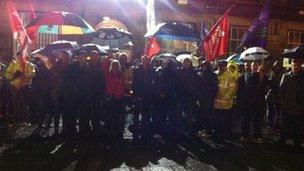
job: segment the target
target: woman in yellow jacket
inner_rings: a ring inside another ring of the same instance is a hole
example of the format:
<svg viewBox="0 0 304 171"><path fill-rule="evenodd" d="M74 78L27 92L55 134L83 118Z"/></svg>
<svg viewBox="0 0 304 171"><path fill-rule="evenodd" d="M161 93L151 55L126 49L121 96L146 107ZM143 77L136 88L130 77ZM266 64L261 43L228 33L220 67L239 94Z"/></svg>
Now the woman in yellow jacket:
<svg viewBox="0 0 304 171"><path fill-rule="evenodd" d="M225 61L219 61L218 64L219 70L217 71L219 88L214 102L215 116L215 125L216 133L220 136L224 136L231 137L232 122L233 116L232 108L234 103L234 98L236 94L237 88L237 81L233 75L228 69L227 71L227 62Z"/></svg>
<svg viewBox="0 0 304 171"><path fill-rule="evenodd" d="M18 117L21 121L26 122L28 121L28 115L26 110L26 106L27 108L29 104L29 99L28 97L30 92L29 91L32 80L35 75L35 65L29 62L27 59L23 58L21 52L17 52L17 57L16 59L11 61L7 68L6 73L5 71L5 76L10 82L10 89L12 94L13 112L14 117Z"/></svg>

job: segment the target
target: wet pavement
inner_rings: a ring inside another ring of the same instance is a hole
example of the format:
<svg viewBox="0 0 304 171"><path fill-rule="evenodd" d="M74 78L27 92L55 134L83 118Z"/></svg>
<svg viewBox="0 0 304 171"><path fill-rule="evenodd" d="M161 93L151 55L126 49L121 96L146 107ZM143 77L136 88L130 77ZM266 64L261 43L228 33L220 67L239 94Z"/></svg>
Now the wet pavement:
<svg viewBox="0 0 304 171"><path fill-rule="evenodd" d="M150 171L173 170L177 171L184 170L192 170L196 171L207 170L298 170L304 170L304 151L299 151L292 146L291 142L286 146L282 147L277 144L278 135L265 135L265 144L241 143L234 138L220 139L215 138L209 139L200 139L185 132L178 130L172 130L171 136L166 137L156 136L150 141L146 142L136 143L131 140L132 135L127 129L122 143L111 143L105 137L78 139L78 138L66 140L60 138L50 137L53 129L39 132L36 125L16 125L5 131L0 129L0 170L107 170L129 171L138 170Z"/></svg>

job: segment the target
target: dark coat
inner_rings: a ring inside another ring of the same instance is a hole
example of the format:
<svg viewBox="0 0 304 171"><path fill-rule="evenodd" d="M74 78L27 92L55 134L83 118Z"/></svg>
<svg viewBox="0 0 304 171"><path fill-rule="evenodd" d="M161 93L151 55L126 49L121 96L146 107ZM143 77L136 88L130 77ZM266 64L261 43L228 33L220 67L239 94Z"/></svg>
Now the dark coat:
<svg viewBox="0 0 304 171"><path fill-rule="evenodd" d="M212 71L203 71L200 69L198 69L197 72L198 72L199 84L199 98L201 102L205 102L207 104L213 104L215 98L218 90L218 79L216 74Z"/></svg>
<svg viewBox="0 0 304 171"><path fill-rule="evenodd" d="M197 74L194 69L188 69L178 68L175 72L176 74L178 86L178 95L182 97L191 98L189 99L197 100L199 96L199 79Z"/></svg>
<svg viewBox="0 0 304 171"><path fill-rule="evenodd" d="M238 107L245 109L248 107L264 107L265 103L265 97L267 89L268 84L268 80L266 77L262 80L260 80L260 77L258 73L255 73L251 74L246 74L239 77L238 82L237 99L237 103Z"/></svg>
<svg viewBox="0 0 304 171"><path fill-rule="evenodd" d="M85 81L87 86L88 92L89 94L87 95L91 97L96 96L101 97L104 95L105 91L105 78L101 66L100 68L101 63L100 65L99 63L94 65L92 64L91 64L85 67Z"/></svg>
<svg viewBox="0 0 304 171"><path fill-rule="evenodd" d="M282 78L279 91L282 104L281 105L282 109L286 112L291 115L298 116L304 116L304 72L301 73L295 76L292 72L288 72L282 76Z"/></svg>
<svg viewBox="0 0 304 171"><path fill-rule="evenodd" d="M82 67L81 67L79 62L74 62L70 64L69 65L65 73L63 73L63 92L65 99L69 102L77 103L83 101L88 93L88 86L86 80L86 76L85 69Z"/></svg>
<svg viewBox="0 0 304 171"><path fill-rule="evenodd" d="M163 98L171 98L169 99L176 97L177 91L177 86L178 84L176 78L176 76L173 71L172 73L172 68L167 67L165 68L158 68L156 72L157 74L157 76L155 80L155 87L154 92L156 97Z"/></svg>
<svg viewBox="0 0 304 171"><path fill-rule="evenodd" d="M154 84L154 83L156 76L156 72L154 68L150 67L146 68L148 69L146 71L142 65L139 65L134 69L132 85L132 89L134 93L135 96L140 98L149 99L153 98Z"/></svg>
<svg viewBox="0 0 304 171"><path fill-rule="evenodd" d="M50 92L51 88L51 84L52 82L51 77L51 73L49 69L42 63L37 63L36 65L36 69L35 76L32 81L32 89L34 93L37 93L42 94Z"/></svg>

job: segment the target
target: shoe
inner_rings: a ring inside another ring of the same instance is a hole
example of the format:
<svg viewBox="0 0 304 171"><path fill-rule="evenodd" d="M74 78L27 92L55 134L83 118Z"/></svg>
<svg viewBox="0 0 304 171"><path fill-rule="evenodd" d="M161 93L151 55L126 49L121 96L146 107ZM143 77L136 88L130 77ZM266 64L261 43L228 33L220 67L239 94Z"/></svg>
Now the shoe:
<svg viewBox="0 0 304 171"><path fill-rule="evenodd" d="M260 144L264 143L263 139L259 137L257 138L255 138L251 141L258 144Z"/></svg>
<svg viewBox="0 0 304 171"><path fill-rule="evenodd" d="M248 140L248 139L242 136L239 140L241 142L247 142Z"/></svg>

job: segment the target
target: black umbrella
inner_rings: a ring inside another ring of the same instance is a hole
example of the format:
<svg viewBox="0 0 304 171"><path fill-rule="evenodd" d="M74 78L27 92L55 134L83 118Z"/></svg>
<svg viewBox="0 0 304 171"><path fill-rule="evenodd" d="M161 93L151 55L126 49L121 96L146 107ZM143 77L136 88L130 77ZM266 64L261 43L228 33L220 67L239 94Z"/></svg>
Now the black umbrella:
<svg viewBox="0 0 304 171"><path fill-rule="evenodd" d="M106 49L99 45L93 44L84 44L83 46L82 44L79 50L83 50L87 52L88 53L92 52L90 51L95 51L99 52L100 55L107 55L108 53L106 50Z"/></svg>
<svg viewBox="0 0 304 171"><path fill-rule="evenodd" d="M36 50L31 53L31 55L38 54L44 55L44 56L48 57L52 57L62 50L72 50L77 49L79 48L79 44L76 42L72 41L60 40L61 41L56 41L40 49Z"/></svg>
<svg viewBox="0 0 304 171"><path fill-rule="evenodd" d="M133 40L132 39L131 33L122 29L116 28L103 28L98 30L97 30L92 40L91 39L91 43L97 44L103 46L107 46L111 49L112 48L118 48L122 47L126 45Z"/></svg>
<svg viewBox="0 0 304 171"><path fill-rule="evenodd" d="M147 33L146 33L144 37L156 36L160 38L167 39L173 39L189 41L197 41L199 40L194 30L184 25L175 23L174 22L171 22L167 23L161 23L157 25L154 29Z"/></svg>
<svg viewBox="0 0 304 171"><path fill-rule="evenodd" d="M294 48L289 49L285 49L283 53L281 54L283 57L290 58L304 58L304 45L299 45L301 46L298 46Z"/></svg>

